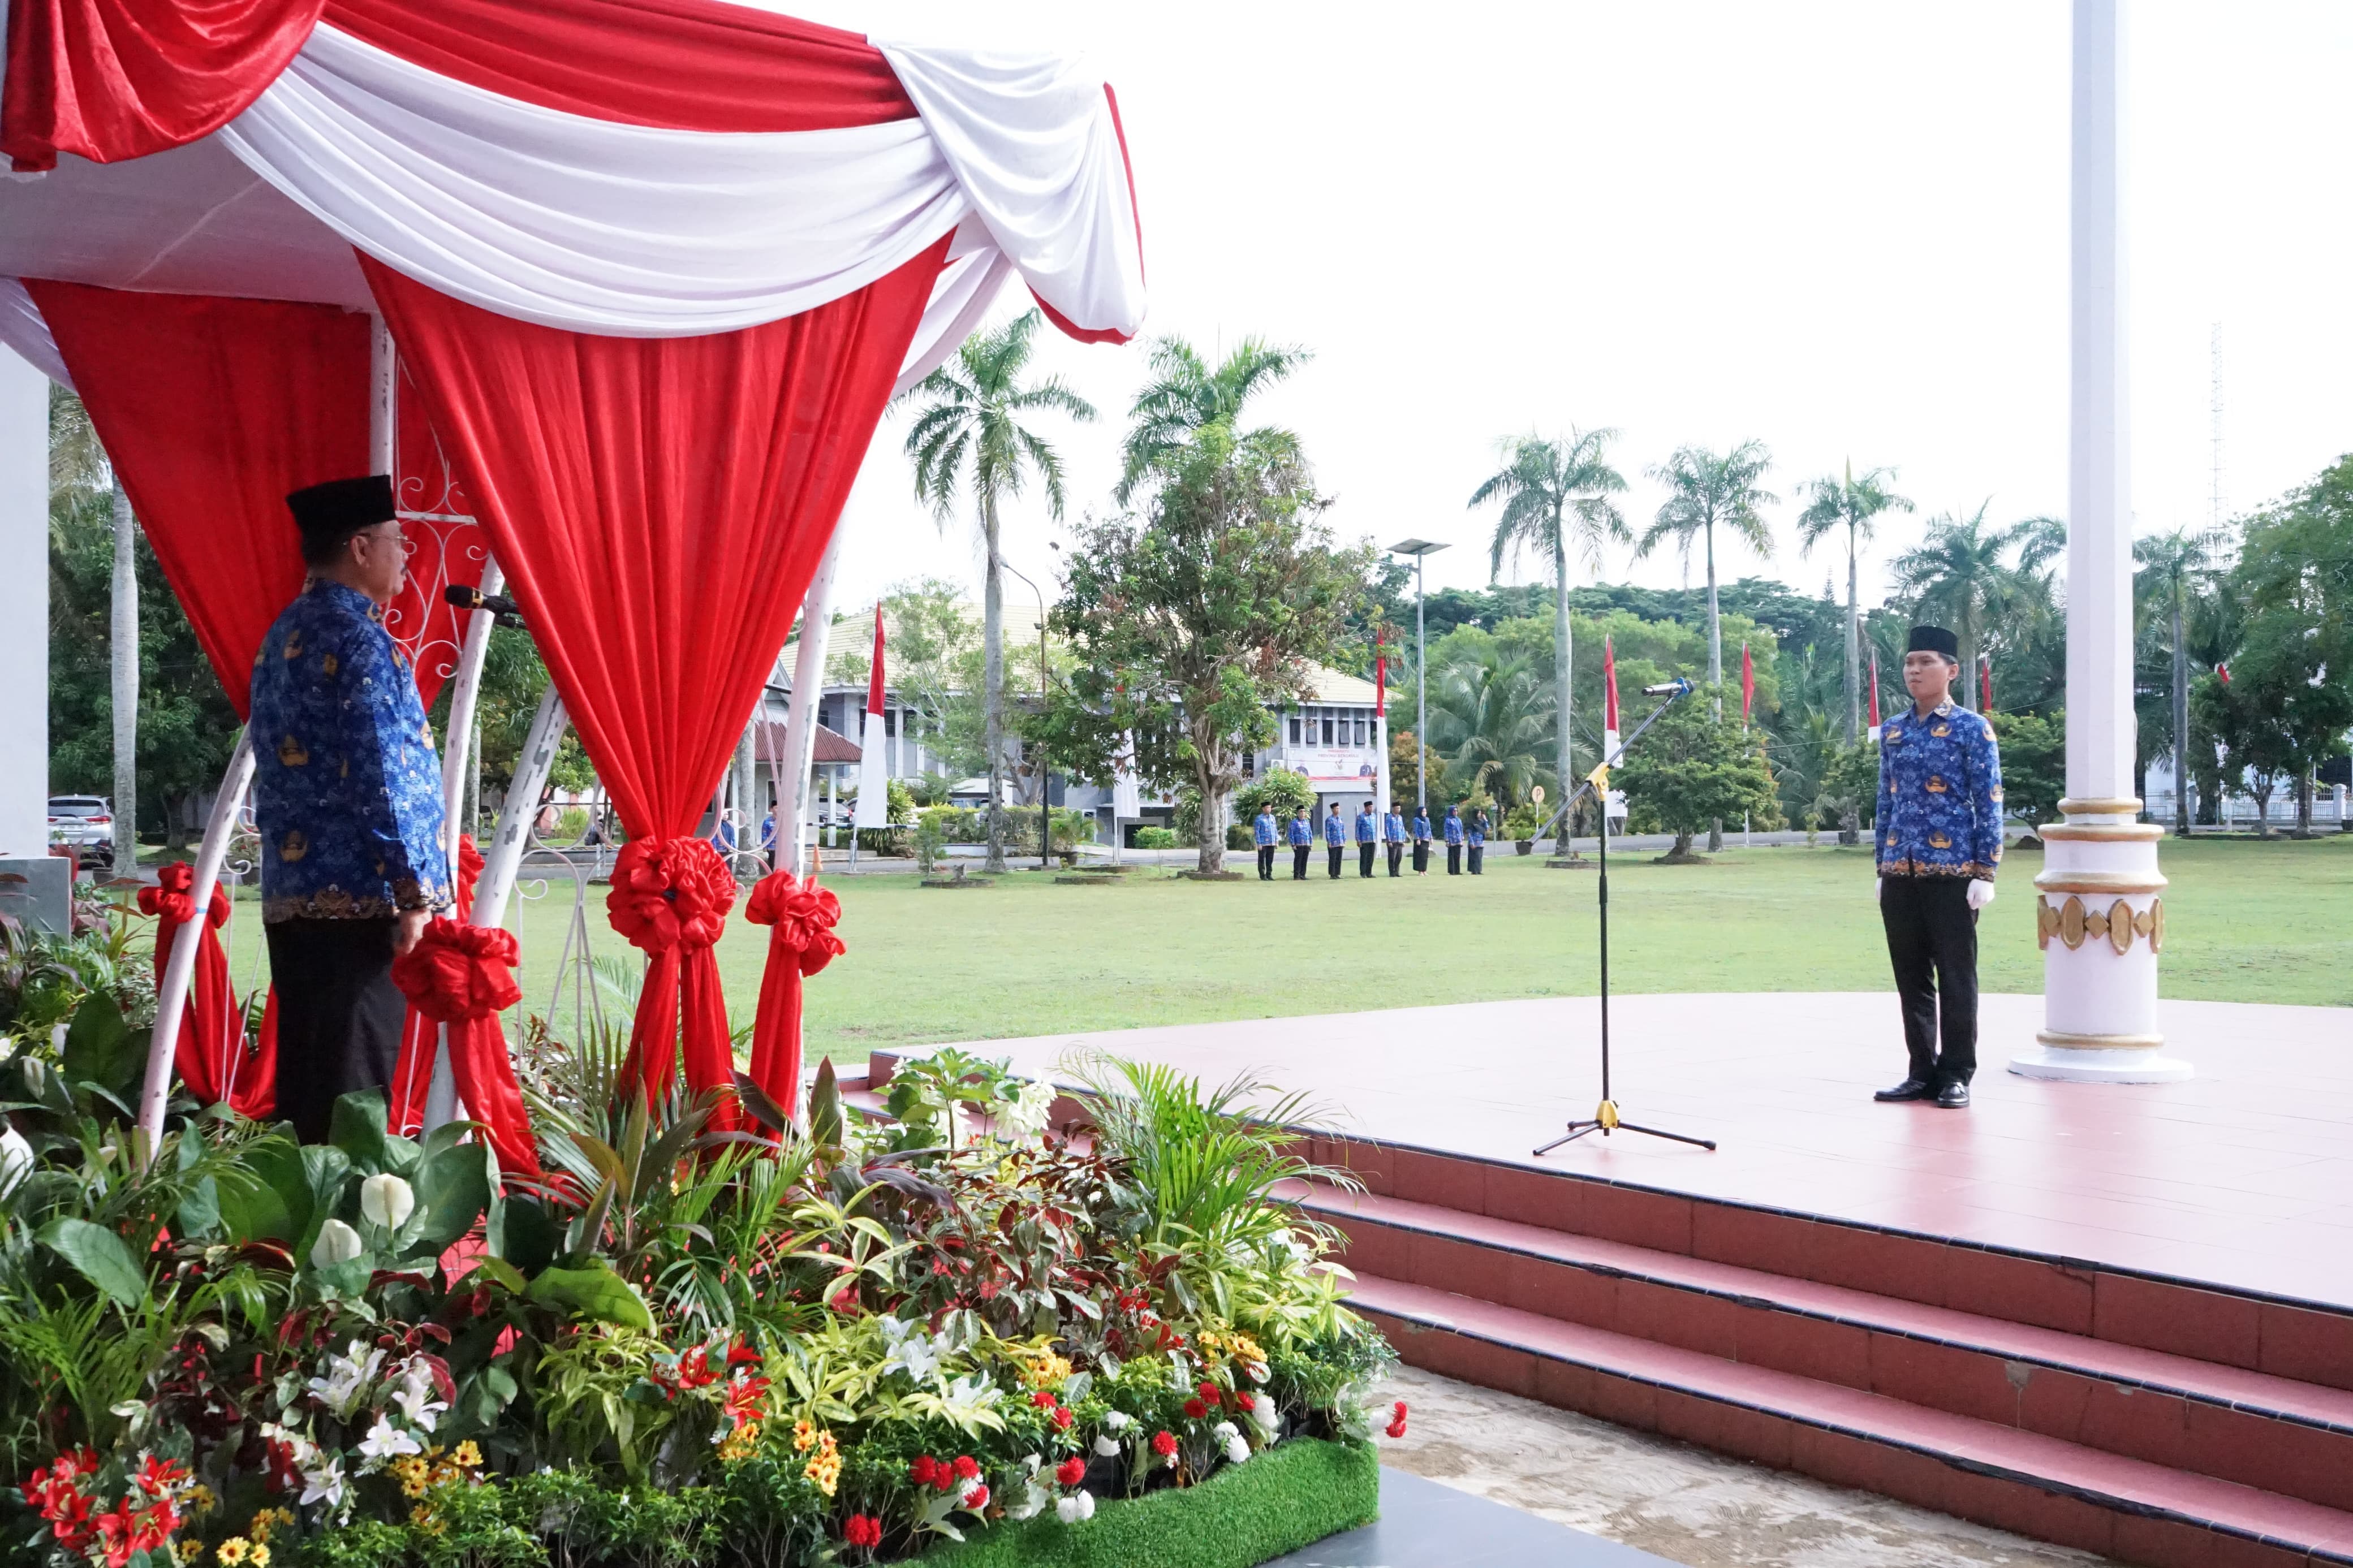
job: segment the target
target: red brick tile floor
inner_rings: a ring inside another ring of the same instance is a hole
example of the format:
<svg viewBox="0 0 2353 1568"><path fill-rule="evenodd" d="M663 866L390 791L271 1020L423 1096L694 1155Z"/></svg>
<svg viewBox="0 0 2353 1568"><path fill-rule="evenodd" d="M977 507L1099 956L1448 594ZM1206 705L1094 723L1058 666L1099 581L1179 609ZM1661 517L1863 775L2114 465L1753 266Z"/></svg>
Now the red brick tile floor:
<svg viewBox="0 0 2353 1568"><path fill-rule="evenodd" d="M1870 1092L1904 1076L1904 1052L1893 994L1788 994L1626 995L1612 1002L1613 1090L1626 1118L1720 1142L1715 1152L1627 1134L1588 1137L1539 1162L1529 1153L1570 1118L1591 1116L1599 1093L1598 1005L1593 998L1522 1000L979 1042L967 1047L1039 1073L1092 1050L1174 1063L1214 1084L1243 1072L1322 1100L1342 1133L2089 1261L2304 1300L2353 1307L2353 1009L2185 1001L2160 1004L2168 1053L2193 1062L2198 1076L2184 1084L2124 1087L2042 1082L2008 1073L2009 1055L2031 1045L2043 1006L2039 995L1985 996L1972 1109L1873 1104Z"/></svg>

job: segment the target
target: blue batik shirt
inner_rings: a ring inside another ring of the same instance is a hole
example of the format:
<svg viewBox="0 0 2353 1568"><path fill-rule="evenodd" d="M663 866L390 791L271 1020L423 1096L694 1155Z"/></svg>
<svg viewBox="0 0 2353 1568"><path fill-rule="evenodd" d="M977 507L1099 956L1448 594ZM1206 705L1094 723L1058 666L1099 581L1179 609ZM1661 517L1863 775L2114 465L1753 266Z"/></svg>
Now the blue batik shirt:
<svg viewBox="0 0 2353 1568"><path fill-rule="evenodd" d="M1377 839L1377 821L1368 810L1358 813L1354 822L1354 839L1359 845L1374 843Z"/></svg>
<svg viewBox="0 0 2353 1568"><path fill-rule="evenodd" d="M1346 840L1346 832L1345 825L1336 814L1328 814L1324 820L1324 836L1327 844L1333 846L1342 846Z"/></svg>
<svg viewBox="0 0 2353 1568"><path fill-rule="evenodd" d="M1417 815L1414 822L1413 836L1417 841L1429 841L1431 837L1431 825L1425 812Z"/></svg>
<svg viewBox="0 0 2353 1568"><path fill-rule="evenodd" d="M250 689L249 732L257 765L252 797L259 837L264 920L390 918L403 910L446 907L452 901L439 764L407 658L385 631L381 609L360 592L331 581L312 580L272 625L256 658Z"/></svg>
<svg viewBox="0 0 2353 1568"><path fill-rule="evenodd" d="M1444 840L1451 846L1459 846L1464 842L1463 825L1459 816L1451 813L1444 820Z"/></svg>
<svg viewBox="0 0 2353 1568"><path fill-rule="evenodd" d="M1294 816L1290 822L1288 831L1288 842L1294 848L1312 845L1314 837L1311 826L1304 818Z"/></svg>
<svg viewBox="0 0 2353 1568"><path fill-rule="evenodd" d="M1467 830L1467 843L1475 846L1483 846L1486 836L1486 820L1483 814L1474 814L1470 820Z"/></svg>
<svg viewBox="0 0 2353 1568"><path fill-rule="evenodd" d="M1947 700L1923 718L1915 708L1886 722L1882 729L1880 781L1875 817L1878 871L1882 876L1947 876L1993 879L2002 853L2002 792L1997 747L1990 725L1984 718Z"/></svg>
<svg viewBox="0 0 2353 1568"><path fill-rule="evenodd" d="M1261 847L1271 847L1277 843L1276 822L1271 812L1262 812L1256 816L1253 825L1253 838L1255 846Z"/></svg>
<svg viewBox="0 0 2353 1568"><path fill-rule="evenodd" d="M1384 839L1389 843L1402 843L1406 837L1406 830L1404 819L1400 814L1390 812L1384 818Z"/></svg>

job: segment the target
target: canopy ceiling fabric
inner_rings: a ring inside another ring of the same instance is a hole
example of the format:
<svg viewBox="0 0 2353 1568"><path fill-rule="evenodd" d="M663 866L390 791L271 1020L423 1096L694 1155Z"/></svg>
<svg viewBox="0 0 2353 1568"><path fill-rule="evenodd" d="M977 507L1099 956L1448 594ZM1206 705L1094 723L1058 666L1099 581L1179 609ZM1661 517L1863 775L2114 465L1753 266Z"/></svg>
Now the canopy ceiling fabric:
<svg viewBox="0 0 2353 1568"><path fill-rule="evenodd" d="M1115 103L1101 78L1060 58L884 45L717 0L543 0L525 12L487 0L332 0L290 59L250 58L263 81L247 108L208 138L311 218L371 257L450 296L522 321L603 335L688 337L773 321L854 292L955 232L954 261L901 370L913 377L945 357L1004 280L1017 271L1064 330L1088 339L1124 340L1140 326L1144 304L1140 232ZM182 198L137 194L158 206L151 244L124 234L100 247L64 230L38 196L0 188L0 230L26 228L30 242L0 240L0 272L124 287L167 287L144 274L177 266L172 234L203 243L216 211L284 228L280 205L209 169L216 199L192 214ZM13 38L65 32L64 19L137 8L133 0L14 0ZM262 260L274 283L350 298L351 278L332 256L312 253L304 268ZM11 47L7 125L61 68L55 59ZM148 73L142 102L159 98L169 73ZM110 184L77 179L84 209ZM195 123L194 108L148 121Z"/></svg>

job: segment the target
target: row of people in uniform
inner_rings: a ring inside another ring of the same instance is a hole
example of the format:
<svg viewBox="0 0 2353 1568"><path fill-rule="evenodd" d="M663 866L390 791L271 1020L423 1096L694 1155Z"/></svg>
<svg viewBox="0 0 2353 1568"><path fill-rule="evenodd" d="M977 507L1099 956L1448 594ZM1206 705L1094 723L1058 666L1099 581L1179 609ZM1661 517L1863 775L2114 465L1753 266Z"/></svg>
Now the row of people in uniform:
<svg viewBox="0 0 2353 1568"><path fill-rule="evenodd" d="M1338 802L1331 803L1320 828L1326 849L1329 878L1342 878L1346 847L1353 841L1357 852L1359 876L1373 879L1377 850L1385 848L1388 876L1401 877L1406 848L1410 843L1415 874L1428 874L1432 844L1441 837L1447 848L1447 874L1462 874L1467 853L1469 875L1482 875L1489 822L1483 808L1474 808L1466 818L1456 805L1448 806L1435 834L1426 808L1419 810L1410 821L1396 809L1378 816L1366 800L1351 823L1343 819ZM1305 880L1318 829L1306 806L1300 806L1286 823L1280 823L1271 809L1261 809L1253 822L1260 879L1272 881L1277 846L1286 842L1293 851L1293 880Z"/></svg>

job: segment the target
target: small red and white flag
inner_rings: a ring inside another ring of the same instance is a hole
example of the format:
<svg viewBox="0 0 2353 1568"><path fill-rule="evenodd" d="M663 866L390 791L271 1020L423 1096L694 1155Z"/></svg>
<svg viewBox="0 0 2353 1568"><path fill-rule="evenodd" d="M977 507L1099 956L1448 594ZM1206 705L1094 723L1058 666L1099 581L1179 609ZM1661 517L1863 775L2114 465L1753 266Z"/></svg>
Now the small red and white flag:
<svg viewBox="0 0 2353 1568"><path fill-rule="evenodd" d="M1990 715L1994 706L1994 695L1989 656L1980 658L1981 695L1980 714Z"/></svg>
<svg viewBox="0 0 2353 1568"><path fill-rule="evenodd" d="M880 830L889 826L888 770L884 713L885 695L885 636L881 604L877 601L869 694L863 721L859 793L853 824L858 830Z"/></svg>
<svg viewBox="0 0 2353 1568"><path fill-rule="evenodd" d="M1752 654L1748 644L1744 642L1742 653L1742 721L1745 729L1749 722L1755 696L1756 683Z"/></svg>
<svg viewBox="0 0 2353 1568"><path fill-rule="evenodd" d="M1871 679L1869 695L1869 717L1868 738L1874 743L1881 740L1882 725L1879 695L1880 674L1875 650L1871 658Z"/></svg>
<svg viewBox="0 0 2353 1568"><path fill-rule="evenodd" d="M2222 684L2227 685L2231 683L2232 679L2226 663L2218 663L2215 668L2215 671Z"/></svg>
<svg viewBox="0 0 2353 1568"><path fill-rule="evenodd" d="M1605 686L1605 717L1603 739L1603 761L1605 764L1613 761L1620 744L1620 698L1611 638L1605 637L1603 668Z"/></svg>

